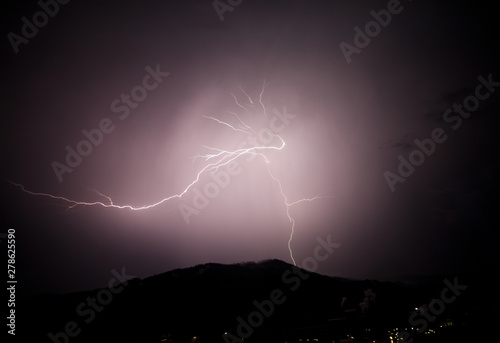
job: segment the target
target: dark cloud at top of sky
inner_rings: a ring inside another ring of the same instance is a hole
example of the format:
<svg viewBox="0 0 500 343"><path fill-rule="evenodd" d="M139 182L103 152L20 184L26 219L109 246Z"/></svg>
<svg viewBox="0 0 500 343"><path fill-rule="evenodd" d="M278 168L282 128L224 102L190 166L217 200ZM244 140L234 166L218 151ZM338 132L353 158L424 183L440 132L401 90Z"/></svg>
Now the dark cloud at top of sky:
<svg viewBox="0 0 500 343"><path fill-rule="evenodd" d="M296 220L292 246L298 264L313 253L318 237L330 237L342 247L318 267L319 273L358 278L397 279L400 275L450 273L474 269L479 261L490 261L498 244L496 207L498 190L498 89L455 129L442 119L445 111L474 93L480 76L500 81L496 13L488 2L449 1L401 1L402 10L348 62L339 45L343 42L354 45L355 27L362 28L393 1L245 1L224 13L222 22L211 1L125 1L120 2L74 1L59 6L59 12L15 53L7 34L21 34L23 16L30 18L41 8L35 0L5 4L3 17L2 139L3 179L22 184L29 190L90 202L107 200L91 190L110 196L116 204L147 205L180 191L194 179L204 160L191 157L211 152L203 146L233 150L248 139L242 134L205 117L238 122L232 111L260 129L272 127L271 119L284 123L281 134L287 146L281 151L269 151L270 168L279 179L290 202L320 194L331 196L291 207L290 211ZM61 292L103 286L111 269L125 267L139 277L205 262L229 263L276 258L291 262L288 247L290 224L277 183L266 172L266 163L241 161L242 170L203 210L191 216L187 226L178 205L193 205L194 193L146 211L77 206L69 210L65 202L24 193L6 181L2 184L4 227L15 228L18 235L18 264L25 281L19 285L26 292ZM64 163L67 145L74 148L85 137L81 131L96 129L105 117L115 126L61 183L51 165L55 161ZM408 159L419 141L431 138L434 129L442 128L447 138L392 192L383 173L398 173L399 156ZM167 74L123 120L112 107L113 102L142 83L149 70L157 68ZM267 120L257 101L265 84L262 101L269 113ZM205 174L200 182L200 190L213 179ZM272 119L286 112L294 119ZM246 106L246 110L236 104L234 97Z"/></svg>

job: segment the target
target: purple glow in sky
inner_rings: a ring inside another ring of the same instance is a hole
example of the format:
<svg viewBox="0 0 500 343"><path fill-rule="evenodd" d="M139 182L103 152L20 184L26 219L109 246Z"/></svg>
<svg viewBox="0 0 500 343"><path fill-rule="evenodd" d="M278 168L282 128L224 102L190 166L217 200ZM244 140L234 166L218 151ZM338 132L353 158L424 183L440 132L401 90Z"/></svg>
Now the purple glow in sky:
<svg viewBox="0 0 500 343"><path fill-rule="evenodd" d="M285 106L282 112L274 108L270 112L263 103L263 97L266 86L265 81L258 99L255 103L249 95L240 87L241 92L247 97L243 106L235 95L231 93L235 103L241 113L230 111L225 111L234 117L234 123L209 116L202 116L207 119L212 120L235 133L241 133L246 136L239 145L232 149L202 146L211 153L193 156L193 164L198 158L206 162L204 166L200 166L192 180L178 193L167 196L158 201L144 205L121 205L114 203L112 198L96 190L96 194L106 199L102 201L79 201L47 193L34 192L26 189L23 185L12 182L11 183L30 195L46 197L67 203L69 209L79 206L100 206L105 208L138 211L144 211L152 209L172 200L191 198L191 204L182 203L177 206L186 224L190 224L192 215L199 215L201 210L207 207L210 203L210 199L216 198L230 183L232 177L239 175L242 171L241 161L252 162L257 159L264 163L267 170L267 176L276 182L276 186L271 188L277 188L283 199L283 204L290 226L290 234L287 245L289 250L291 262L296 265L293 255L292 242L295 226L295 220L290 214L290 207L303 203L328 197L321 195L289 201L283 190L283 186L279 178L275 176L271 170L268 154L272 152L282 152L286 144L279 134L296 115L288 113ZM51 163L60 182L62 182L64 173L71 173L82 161L83 157L89 156L93 149L92 144L96 147L101 143L106 133L110 133L114 130L114 126L108 118L104 118L97 129L88 130L82 130L85 138L77 144L77 149L67 148L66 165L56 162ZM244 191L250 193L262 187L269 180L252 178L249 182L244 183L249 188ZM121 95L125 103L131 107L125 107L123 120L130 113L130 109L137 107L137 103L130 101L130 95ZM136 88L132 89L131 97L136 101L144 100L146 92L145 87L138 87L144 96L133 96ZM269 123L268 127L254 128L248 121ZM187 169L181 173L192 174L191 170ZM152 69L147 67L148 72L153 75ZM233 194L237 199L242 194ZM180 171L182 164L178 164ZM210 176L207 181L206 174ZM160 70L157 65L156 71Z"/></svg>

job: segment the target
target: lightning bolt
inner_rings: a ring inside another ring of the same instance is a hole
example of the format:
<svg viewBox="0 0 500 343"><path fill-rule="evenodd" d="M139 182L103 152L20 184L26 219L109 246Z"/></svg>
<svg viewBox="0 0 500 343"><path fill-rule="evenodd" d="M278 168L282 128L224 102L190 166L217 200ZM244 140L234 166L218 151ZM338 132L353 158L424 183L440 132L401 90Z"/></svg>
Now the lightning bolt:
<svg viewBox="0 0 500 343"><path fill-rule="evenodd" d="M195 185L199 182L200 178L203 174L208 172L215 173L220 168L232 162L242 156L249 155L253 155L262 158L265 163L270 178L274 180L277 184L282 197L287 217L290 223L290 234L287 245L292 262L296 266L296 262L293 255L292 242L295 229L295 219L291 216L290 211L291 207L298 204L312 201L323 198L329 198L332 196L319 195L309 198L305 198L290 202L285 194L281 181L271 171L269 158L266 156L266 152L273 150L280 151L285 148L285 142L281 136L276 134L271 134L273 138L278 144L263 146L252 146L248 148L242 148L234 150L227 150L206 146L202 147L212 151L212 153L194 156L193 161L198 158L204 159L208 164L198 171L194 180L185 187L180 193L168 196L154 203L142 206L120 205L114 203L112 198L96 190L91 190L107 201L93 201L91 202L79 201L68 198L47 193L35 192L28 190L21 184L8 180L12 184L20 188L22 191L34 196L42 196L62 201L68 204L68 210L77 206L100 206L106 208L111 208L138 211L151 209L176 198L180 199ZM236 117L238 123L237 127L227 122L211 116L202 116L234 131L243 133L247 135L256 134L256 131L249 125L236 112L226 111ZM266 82L264 81L258 102L262 110L263 115L267 120L267 111L262 99L266 86ZM253 114L248 108L240 103L235 95L231 93L236 105L248 114ZM246 97L249 103L248 107L254 110L254 103L252 99L240 86L240 90Z"/></svg>

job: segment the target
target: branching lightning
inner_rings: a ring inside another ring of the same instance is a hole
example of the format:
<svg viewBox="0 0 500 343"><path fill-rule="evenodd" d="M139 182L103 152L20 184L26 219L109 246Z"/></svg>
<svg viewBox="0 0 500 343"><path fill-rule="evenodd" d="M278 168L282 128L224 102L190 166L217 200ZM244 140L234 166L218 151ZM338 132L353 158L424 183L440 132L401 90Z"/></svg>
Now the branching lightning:
<svg viewBox="0 0 500 343"><path fill-rule="evenodd" d="M91 190L107 201L98 201L88 202L73 200L68 198L47 193L34 192L26 189L23 185L10 181L9 182L18 187L23 191L34 196L42 196L62 201L68 204L69 209L79 206L100 206L106 208L112 208L138 211L151 209L176 198L181 198L195 185L199 182L201 176L205 173L215 173L220 168L245 155L253 155L262 158L265 163L269 176L276 182L280 191L286 211L287 216L291 226L290 235L288 241L288 248L292 262L296 265L291 246L295 229L295 220L290 213L290 208L295 205L305 202L310 202L322 198L328 198L329 196L318 195L311 198L305 198L290 202L285 194L281 181L272 172L270 166L270 161L266 154L269 151L282 151L285 147L285 142L281 136L276 134L271 134L273 138L278 144L266 146L252 146L248 148L242 148L234 150L227 150L206 146L203 147L213 152L207 154L194 156L193 160L200 158L209 163L199 170L194 180L185 187L180 193L168 196L154 203L142 206L122 205L116 205L110 197L96 190ZM211 116L202 116L205 118L227 127L236 132L243 133L247 135L256 135L256 130L249 125L236 112L226 111L236 117L237 121L236 126ZM242 105L233 93L230 94L234 99L236 105L247 113L247 115L255 115L248 108L255 109L255 105L251 97L240 87L241 92L245 95L248 101L249 105ZM267 119L267 111L262 99L266 86L265 80L262 89L260 93L258 102L262 111L263 116Z"/></svg>

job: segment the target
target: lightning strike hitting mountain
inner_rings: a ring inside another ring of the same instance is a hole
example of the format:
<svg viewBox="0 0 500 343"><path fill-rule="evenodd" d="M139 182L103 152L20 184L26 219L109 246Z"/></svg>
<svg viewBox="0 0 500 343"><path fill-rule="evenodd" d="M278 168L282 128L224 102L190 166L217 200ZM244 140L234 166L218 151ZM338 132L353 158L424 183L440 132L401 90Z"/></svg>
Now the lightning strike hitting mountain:
<svg viewBox="0 0 500 343"><path fill-rule="evenodd" d="M290 202L284 192L282 182L272 172L270 166L270 161L266 153L269 151L280 151L284 149L286 144L281 136L270 132L267 132L275 143L272 145L257 145L246 148L241 148L234 150L228 150L206 146L203 147L214 152L207 154L194 156L193 160L200 158L209 163L199 170L191 184L190 182L180 193L171 195L151 204L141 206L123 205L115 204L110 197L96 190L92 190L107 201L95 201L89 202L79 201L47 193L35 192L28 190L21 184L15 182L9 181L12 184L18 187L23 191L34 196L41 196L50 198L68 203L69 209L79 206L101 206L105 208L112 208L137 211L147 210L158 206L171 200L182 197L195 185L200 181L200 177L205 173L215 173L220 168L228 164L245 155L252 155L255 157L261 157L264 162L270 178L276 182L282 197L288 219L290 223L290 235L287 244L291 260L295 266L296 262L293 255L292 242L295 229L295 220L290 213L290 208L295 205L305 202L310 202L322 198L328 198L331 196L318 195L311 198L305 198ZM247 99L249 103L244 105L239 102L237 97L231 93L236 105L248 116L253 116L257 106L262 113L262 116L267 119L267 110L262 99L265 89L268 85L264 82L258 101L259 105L255 106L254 101L240 86L240 90ZM236 132L243 133L250 136L256 136L258 132L244 121L241 115L234 112L226 111L237 119L237 126L211 116L202 116L205 118L213 121Z"/></svg>

